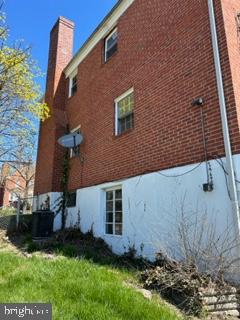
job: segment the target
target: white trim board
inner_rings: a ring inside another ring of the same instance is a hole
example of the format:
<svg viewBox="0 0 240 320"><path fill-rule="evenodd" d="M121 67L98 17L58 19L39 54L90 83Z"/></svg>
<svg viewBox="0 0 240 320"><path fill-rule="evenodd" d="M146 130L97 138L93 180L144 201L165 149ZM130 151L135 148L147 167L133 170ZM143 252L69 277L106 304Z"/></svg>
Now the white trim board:
<svg viewBox="0 0 240 320"><path fill-rule="evenodd" d="M77 68L78 66L85 58L101 39L105 37L116 25L118 20L123 14L130 6L135 0L122 0L116 7L113 11L100 25L85 44L82 46L65 69L64 71L67 79Z"/></svg>

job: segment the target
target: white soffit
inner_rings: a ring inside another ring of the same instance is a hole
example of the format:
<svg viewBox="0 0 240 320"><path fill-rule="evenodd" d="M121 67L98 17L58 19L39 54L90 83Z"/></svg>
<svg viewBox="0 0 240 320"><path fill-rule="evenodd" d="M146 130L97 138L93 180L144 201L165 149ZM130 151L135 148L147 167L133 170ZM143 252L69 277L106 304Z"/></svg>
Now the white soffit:
<svg viewBox="0 0 240 320"><path fill-rule="evenodd" d="M116 26L118 20L123 14L130 6L135 0L121 0L110 13L103 21L95 31L85 43L79 50L68 65L64 70L66 77L68 77L73 73L74 73L78 66L85 58L101 39L105 37L111 30L113 28Z"/></svg>

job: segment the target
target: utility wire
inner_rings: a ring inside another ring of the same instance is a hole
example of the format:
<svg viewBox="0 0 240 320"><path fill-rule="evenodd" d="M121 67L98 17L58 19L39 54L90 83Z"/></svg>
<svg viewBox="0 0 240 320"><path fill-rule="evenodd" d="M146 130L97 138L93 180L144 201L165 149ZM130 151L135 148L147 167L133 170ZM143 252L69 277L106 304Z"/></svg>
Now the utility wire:
<svg viewBox="0 0 240 320"><path fill-rule="evenodd" d="M168 178L175 178L183 176L188 174L194 171L200 167L203 162L201 162L198 164L193 168L192 169L185 172L181 174L175 175L167 175L161 172L156 172L160 175Z"/></svg>
<svg viewBox="0 0 240 320"><path fill-rule="evenodd" d="M205 122L205 118L203 110L203 106L200 106L201 122L202 129L202 133L203 145L205 158L206 170L207 178L207 182L210 183L210 178L209 168L208 155L207 144L206 135ZM211 180L211 184L212 182ZM211 179L212 180L212 177Z"/></svg>
<svg viewBox="0 0 240 320"><path fill-rule="evenodd" d="M219 159L215 159L216 161L220 166L223 170L225 179L225 182L229 198L231 201L231 196L228 184L228 174L223 165L224 164L219 163L218 160Z"/></svg>
<svg viewBox="0 0 240 320"><path fill-rule="evenodd" d="M216 158L215 160L220 166L223 170L226 175L228 176L229 174L225 168L224 165L223 160L220 158ZM240 180L236 179L235 180L236 182L240 184Z"/></svg>
<svg viewBox="0 0 240 320"><path fill-rule="evenodd" d="M228 184L228 175L229 175L227 171L224 166L223 160L220 158L216 158L215 161L219 164L222 169L224 173L226 185L228 193L230 199L231 201L231 196ZM240 183L240 181L236 179L234 180L238 183Z"/></svg>

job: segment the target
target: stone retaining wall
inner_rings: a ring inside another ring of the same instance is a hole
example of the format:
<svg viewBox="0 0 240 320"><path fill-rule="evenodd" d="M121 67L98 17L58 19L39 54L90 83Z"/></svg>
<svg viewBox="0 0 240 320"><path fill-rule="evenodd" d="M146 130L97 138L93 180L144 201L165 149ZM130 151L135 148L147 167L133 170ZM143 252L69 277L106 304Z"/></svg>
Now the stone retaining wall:
<svg viewBox="0 0 240 320"><path fill-rule="evenodd" d="M199 294L200 300L204 310L211 314L227 315L232 316L239 316L240 304L239 293L236 288L232 287L227 288L220 291L216 291L215 289L201 289L199 290Z"/></svg>

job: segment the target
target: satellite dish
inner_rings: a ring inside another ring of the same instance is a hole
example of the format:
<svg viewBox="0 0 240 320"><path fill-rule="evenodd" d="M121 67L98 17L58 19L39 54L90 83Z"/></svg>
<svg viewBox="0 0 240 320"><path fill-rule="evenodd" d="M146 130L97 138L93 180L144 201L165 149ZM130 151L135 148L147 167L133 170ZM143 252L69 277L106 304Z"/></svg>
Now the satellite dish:
<svg viewBox="0 0 240 320"><path fill-rule="evenodd" d="M79 145L83 142L83 137L81 133L72 133L65 135L61 137L58 139L58 143L62 146L66 148L73 148Z"/></svg>

